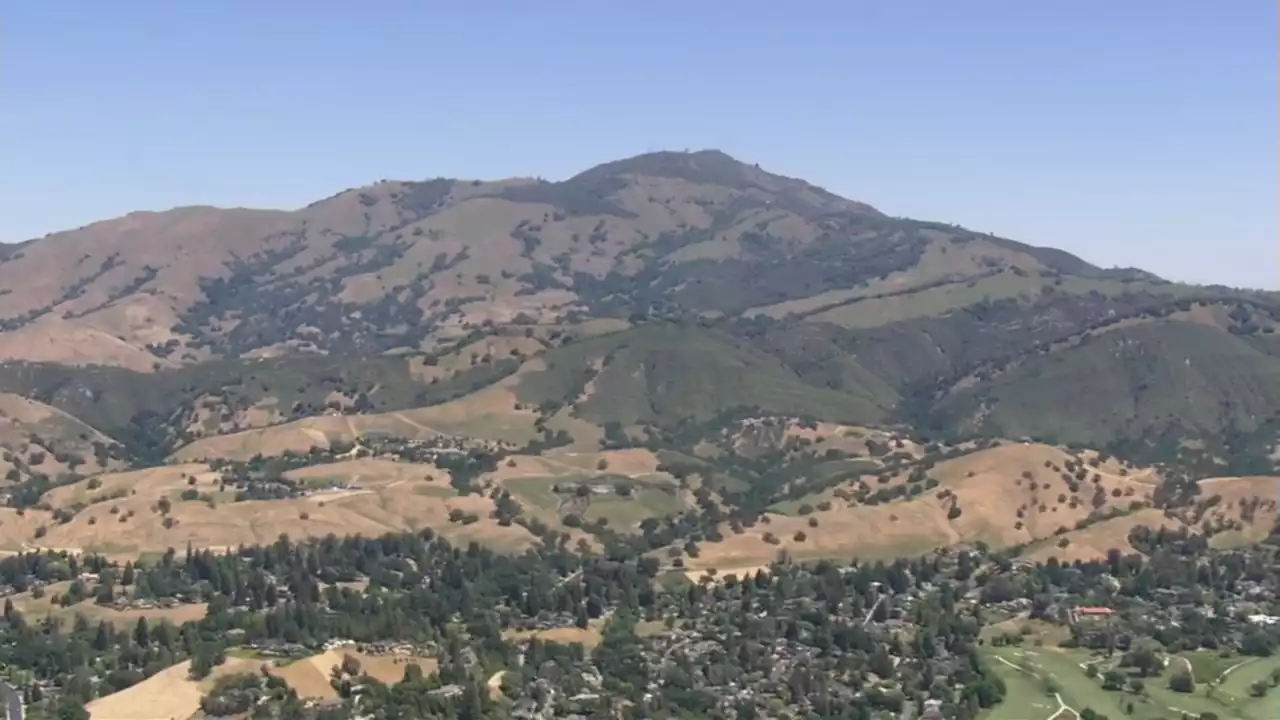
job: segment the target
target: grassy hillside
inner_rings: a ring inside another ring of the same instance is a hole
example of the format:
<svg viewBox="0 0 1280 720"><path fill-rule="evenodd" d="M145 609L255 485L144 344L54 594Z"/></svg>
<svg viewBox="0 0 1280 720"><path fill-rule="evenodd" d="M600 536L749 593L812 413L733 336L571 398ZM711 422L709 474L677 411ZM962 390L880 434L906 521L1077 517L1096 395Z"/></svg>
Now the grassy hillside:
<svg viewBox="0 0 1280 720"><path fill-rule="evenodd" d="M729 336L693 325L654 323L628 331L595 338L551 351L541 359L545 369L524 376L517 392L522 402L534 405L573 405L576 415L600 423L672 425L683 420L703 421L733 408L754 409L768 414L807 415L828 419L868 423L883 418L885 396L876 392L881 389L852 387L838 393L809 385L779 360Z"/></svg>
<svg viewBox="0 0 1280 720"><path fill-rule="evenodd" d="M1087 339L1077 346L1033 358L980 386L955 393L936 406L943 421L958 428L1013 437L1045 437L1102 447L1123 438L1142 437L1176 427L1190 436L1220 434L1235 423L1250 430L1275 413L1280 404L1280 357L1266 354L1246 340L1206 325L1188 322L1162 321L1113 330Z"/></svg>

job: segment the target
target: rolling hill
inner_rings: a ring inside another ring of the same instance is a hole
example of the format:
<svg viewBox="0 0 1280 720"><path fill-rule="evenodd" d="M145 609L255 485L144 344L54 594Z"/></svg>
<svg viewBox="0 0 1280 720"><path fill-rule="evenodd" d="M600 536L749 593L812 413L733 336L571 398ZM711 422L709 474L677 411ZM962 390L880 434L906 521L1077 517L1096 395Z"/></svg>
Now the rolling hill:
<svg viewBox="0 0 1280 720"><path fill-rule="evenodd" d="M908 547L976 541L1028 546L1054 541L1059 528L1043 518L1014 519L1007 504L1024 495L978 478L931 476L943 485L920 491L929 472L1012 440L1064 452L1105 451L1176 484L1116 519L1063 511L1067 533L1092 532L1081 548L1126 534L1096 528L1159 514L1169 500L1195 503L1189 482L1210 477L1272 477L1280 451L1280 297L1276 293L1172 283L1135 268L1105 269L1066 253L942 223L899 218L714 151L653 153L603 164L566 179L388 181L345 191L297 210L191 208L136 213L0 249L0 440L10 513L0 533L13 548L35 541L140 548L260 533L280 523L299 533L406 527L414 512L460 537L502 538L509 547L569 539L652 550L692 542L751 545L754 559L777 550L759 526L741 536L724 528L841 489L857 501L820 519L862 544ZM338 463L334 483L356 487L369 478L339 463L366 459L432 467L452 488L417 492L385 467L367 492L314 508L305 471ZM627 475L566 466L565 460L635 450L662 466ZM773 520L793 536L809 523L784 515ZM109 499L124 522L95 511ZM453 510L478 518L460 526Z"/></svg>

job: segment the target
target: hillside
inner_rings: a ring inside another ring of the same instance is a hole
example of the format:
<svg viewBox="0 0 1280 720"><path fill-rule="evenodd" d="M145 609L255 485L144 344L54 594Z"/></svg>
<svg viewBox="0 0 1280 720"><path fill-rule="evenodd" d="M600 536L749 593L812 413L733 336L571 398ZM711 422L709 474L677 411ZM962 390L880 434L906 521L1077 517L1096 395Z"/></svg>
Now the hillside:
<svg viewBox="0 0 1280 720"><path fill-rule="evenodd" d="M534 332L548 347L596 333L600 323L700 322L716 332L678 354L628 350L623 361L651 363L659 379L620 382L621 369L603 371L604 395L585 400L585 412L627 423L640 419L703 418L742 404L767 407L786 396L782 411L868 421L884 414L944 433L1027 434L1053 441L1138 444L1169 433L1251 432L1280 410L1273 392L1252 395L1247 388L1271 388L1280 345L1274 336L1280 305L1276 295L1173 284L1135 269L1102 269L1066 253L939 223L895 218L797 179L775 175L716 151L653 153L601 165L559 182L537 180L384 182L339 193L296 211L223 210L200 207L134 214L6 248L0 269L0 359L58 366L104 365L121 370L100 380L139 389L144 400L110 401L113 429L158 413L181 428L166 443L312 416L336 398L305 389L243 387L249 359L276 358L284 373L313 375L297 358L329 356L323 385L353 401L363 391L379 411L431 404L440 396L404 380L404 370L378 359L379 402L338 358L441 354L487 334ZM1144 346L1152 359L1174 354L1194 375L1195 397L1178 397L1179 374L1085 343L1116 331L1110 342ZM1047 409L1057 401L1039 386L1064 373L1096 374L1107 388L1075 400L1071 419ZM713 385L691 398L662 376L698 376L728 386L735 377L767 377L744 404ZM522 397L566 402L570 382L551 369ZM48 398L48 370L15 384L10 370L0 372L3 390ZM1233 347L1228 381L1211 374L1220 347ZM71 397L53 404L97 427ZM640 394L615 402L600 399L615 390ZM470 389L496 378L480 367ZM222 397L210 389L230 385L236 397ZM1030 395L1022 405L1000 398ZM795 378L818 390L797 391ZM134 377L159 373L159 383Z"/></svg>
<svg viewBox="0 0 1280 720"><path fill-rule="evenodd" d="M8 550L37 545L131 554L184 544L230 546L239 540L432 526L447 537L513 549L563 541L660 555L693 568L767 562L775 553L879 555L976 542L1085 556L1145 525L1188 527L1227 542L1264 538L1272 513L1251 500L1280 469L1280 297L1273 293L1171 283L1137 269L1104 269L1066 253L941 223L890 217L870 206L712 151L653 153L601 165L565 179L386 181L336 194L295 211L192 208L130 215L4 248L0 258L0 466L8 487L0 538ZM1252 521L1179 515L1203 500L1195 480L1248 477L1216 513L1247 505ZM1050 477L1038 491L1028 477L1092 455L1100 492Z"/></svg>

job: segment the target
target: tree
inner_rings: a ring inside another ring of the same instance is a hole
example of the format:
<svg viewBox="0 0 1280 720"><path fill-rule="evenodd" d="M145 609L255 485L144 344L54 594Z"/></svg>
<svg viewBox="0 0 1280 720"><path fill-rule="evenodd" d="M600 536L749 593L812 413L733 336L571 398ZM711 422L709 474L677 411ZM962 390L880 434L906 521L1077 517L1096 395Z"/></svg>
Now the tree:
<svg viewBox="0 0 1280 720"><path fill-rule="evenodd" d="M1122 672L1112 669L1106 671L1103 675L1103 689L1110 691L1119 691L1124 687L1125 677Z"/></svg>
<svg viewBox="0 0 1280 720"><path fill-rule="evenodd" d="M1121 666L1135 668L1143 678L1158 675L1163 667L1161 659L1152 647L1144 645L1129 652L1122 657Z"/></svg>
<svg viewBox="0 0 1280 720"><path fill-rule="evenodd" d="M354 677L359 675L361 671L361 665L358 659L351 655L344 655L341 664L341 668L342 672L349 676Z"/></svg>
<svg viewBox="0 0 1280 720"><path fill-rule="evenodd" d="M1168 684L1171 691L1182 693L1190 693L1194 692L1195 686L1194 680L1190 673L1185 670L1181 670L1170 677Z"/></svg>
<svg viewBox="0 0 1280 720"><path fill-rule="evenodd" d="M1268 657L1272 655L1274 651L1274 644L1271 638L1265 631L1255 628L1246 634L1241 645L1241 652L1244 654L1259 657Z"/></svg>
<svg viewBox="0 0 1280 720"><path fill-rule="evenodd" d="M134 636L134 642L139 646L145 648L150 644L150 636L148 624L145 617L140 617L135 625Z"/></svg>

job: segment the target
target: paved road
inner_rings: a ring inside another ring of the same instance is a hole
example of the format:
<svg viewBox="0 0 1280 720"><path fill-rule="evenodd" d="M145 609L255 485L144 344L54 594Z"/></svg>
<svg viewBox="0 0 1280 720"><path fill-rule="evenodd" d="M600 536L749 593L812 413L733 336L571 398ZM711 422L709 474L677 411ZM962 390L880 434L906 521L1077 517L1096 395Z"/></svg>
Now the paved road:
<svg viewBox="0 0 1280 720"><path fill-rule="evenodd" d="M21 696L13 687L0 680L0 702L4 704L5 720L23 720L24 712Z"/></svg>

